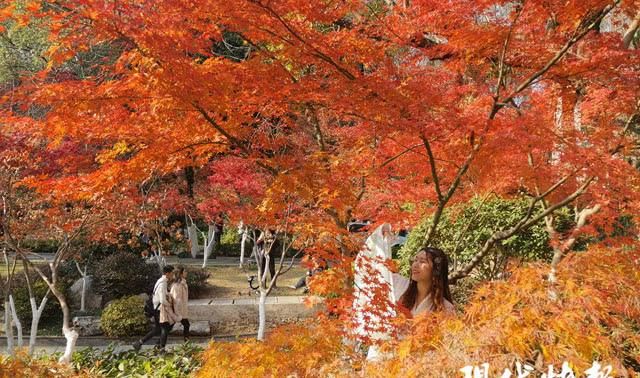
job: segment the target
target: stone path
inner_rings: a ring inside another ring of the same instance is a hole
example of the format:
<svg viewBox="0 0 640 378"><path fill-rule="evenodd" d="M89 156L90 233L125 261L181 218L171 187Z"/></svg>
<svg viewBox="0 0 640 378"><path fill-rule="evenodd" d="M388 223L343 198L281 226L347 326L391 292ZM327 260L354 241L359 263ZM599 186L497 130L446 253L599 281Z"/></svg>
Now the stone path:
<svg viewBox="0 0 640 378"><path fill-rule="evenodd" d="M189 300L188 302L189 306L210 305L257 305L260 298L256 297L244 298L237 298L201 299ZM266 298L266 304L302 304L307 296L270 296Z"/></svg>
<svg viewBox="0 0 640 378"><path fill-rule="evenodd" d="M195 259L190 257L184 258L179 258L176 256L168 256L164 258L168 264L175 265L183 265L193 267L201 267L203 262L202 256ZM207 266L232 266L239 267L239 257L235 256L219 256L214 259L210 258L207 263ZM53 254L41 254L48 262L53 258ZM255 267L255 260L250 261L246 257L245 262L249 267L251 264ZM299 266L300 259L294 259L294 266ZM43 261L36 258L32 261ZM284 259L288 263L291 259Z"/></svg>

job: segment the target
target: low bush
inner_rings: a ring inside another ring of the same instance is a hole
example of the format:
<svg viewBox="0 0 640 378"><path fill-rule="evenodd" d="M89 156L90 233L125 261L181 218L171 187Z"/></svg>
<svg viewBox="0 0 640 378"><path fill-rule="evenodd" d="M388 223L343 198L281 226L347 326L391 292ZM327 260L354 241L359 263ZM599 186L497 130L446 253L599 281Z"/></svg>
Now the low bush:
<svg viewBox="0 0 640 378"><path fill-rule="evenodd" d="M96 282L96 289L98 293L102 294L104 302L117 298L144 293L152 293L154 282L161 276L157 265L146 263L142 257L128 252L120 252L107 257L101 261L95 272Z"/></svg>
<svg viewBox="0 0 640 378"><path fill-rule="evenodd" d="M207 281L210 276L210 273L207 269L198 268L194 269L187 269L188 274L187 277L187 284L189 288L189 298L192 299L197 297L204 292L205 289L209 286Z"/></svg>
<svg viewBox="0 0 640 378"><path fill-rule="evenodd" d="M128 297L114 300L103 310L101 317L101 327L105 335L112 337L124 337L144 334L147 330L149 321L143 313L144 301L141 297L137 296Z"/></svg>
<svg viewBox="0 0 640 378"><path fill-rule="evenodd" d="M165 354L158 354L152 350L141 352L127 351L116 353L113 345L102 351L94 348L88 348L74 353L72 364L78 370L86 370L94 376L117 377L187 377L201 366L201 353L202 349L189 343L171 350Z"/></svg>

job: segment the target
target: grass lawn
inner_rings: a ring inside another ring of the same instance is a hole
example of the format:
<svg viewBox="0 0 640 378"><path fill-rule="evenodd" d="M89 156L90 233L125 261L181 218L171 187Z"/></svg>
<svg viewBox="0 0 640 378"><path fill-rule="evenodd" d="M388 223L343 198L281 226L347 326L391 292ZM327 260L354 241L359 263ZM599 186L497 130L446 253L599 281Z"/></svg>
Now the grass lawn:
<svg viewBox="0 0 640 378"><path fill-rule="evenodd" d="M0 277L5 277L9 274L8 273L7 265L6 265L4 261L0 262ZM23 266L21 261L16 265L14 273L17 274L21 274L23 270ZM11 263L9 269L13 267Z"/></svg>
<svg viewBox="0 0 640 378"><path fill-rule="evenodd" d="M257 269L255 265L248 268L241 269L236 266L211 266L206 269L212 274L208 280L210 287L197 297L199 298L235 298L253 295L248 283L247 277L253 275L257 275ZM306 269L295 266L287 272L280 276L277 282L278 287L272 291L270 295L283 296L302 295L302 289L294 290L288 287L295 284L300 278L306 274ZM6 277L7 273L7 266L0 262L0 279ZM21 273L23 269L21 264L17 264L15 271L16 274Z"/></svg>
<svg viewBox="0 0 640 378"><path fill-rule="evenodd" d="M245 269L241 269L237 267L223 266L219 267L207 267L211 275L208 281L210 288L198 297L205 298L235 298L253 295L248 283L247 277L251 275L257 275L257 268ZM277 287L272 291L270 295L275 296L283 296L302 295L302 289L295 290L288 287L295 284L300 278L306 274L306 268L294 267L278 278ZM254 286L256 285L254 280Z"/></svg>

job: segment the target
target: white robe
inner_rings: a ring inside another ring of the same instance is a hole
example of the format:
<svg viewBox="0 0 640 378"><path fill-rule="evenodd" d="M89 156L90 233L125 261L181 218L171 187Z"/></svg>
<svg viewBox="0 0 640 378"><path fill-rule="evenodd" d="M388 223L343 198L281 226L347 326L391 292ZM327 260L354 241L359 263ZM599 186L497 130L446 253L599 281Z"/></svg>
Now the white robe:
<svg viewBox="0 0 640 378"><path fill-rule="evenodd" d="M397 300L394 295L392 273L383 262L391 259L391 246L393 242L392 237L383 235L384 228L391 230L390 225L382 224L366 239L365 248L357 255L354 278L354 300L353 304L354 312L355 334L376 341L386 340L390 338L391 321L396 315L393 305ZM378 283L382 285L381 289L387 293L387 303L380 304L378 308L383 316L368 313L367 307L371 305L371 294ZM373 345L369 350L368 360L379 360L382 356ZM365 329L365 324L369 327L373 327L374 331ZM363 268L363 265L369 265L369 269ZM374 277L375 281L371 282Z"/></svg>

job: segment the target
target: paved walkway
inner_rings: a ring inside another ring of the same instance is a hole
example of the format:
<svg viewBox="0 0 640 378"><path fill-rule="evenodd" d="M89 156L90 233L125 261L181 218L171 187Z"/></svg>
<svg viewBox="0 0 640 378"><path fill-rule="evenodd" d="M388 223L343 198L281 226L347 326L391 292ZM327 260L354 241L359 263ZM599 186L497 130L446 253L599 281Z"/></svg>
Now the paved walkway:
<svg viewBox="0 0 640 378"><path fill-rule="evenodd" d="M112 346L116 353L132 350L132 343L137 339L123 340L118 340L100 336L96 337L79 337L76 346L76 350L80 350L88 348L92 348L100 350L104 350ZM63 337L39 337L37 340L37 345L34 350L35 354L42 354L63 353L65 349L66 341ZM192 337L190 343L204 348L212 341L233 341L239 338L256 337L256 334L242 334L244 335L201 337ZM181 336L177 337L169 336L166 348L169 352L172 349L181 345L183 341ZM0 355L6 354L6 337L0 337ZM155 338L141 347L142 351L154 349ZM28 336L24 343L28 345Z"/></svg>
<svg viewBox="0 0 640 378"><path fill-rule="evenodd" d="M165 260L167 263L175 266L182 265L193 267L201 267L203 262L203 257L201 256L195 259L190 257L184 258L179 258L176 256L166 256ZM240 258L236 256L219 256L214 259L210 258L207 262L207 267L220 266L232 266L239 267ZM245 261L245 266L255 266L255 260L247 257ZM48 261L53 260L53 254L41 254L41 256ZM299 266L300 259L298 258L294 260L294 266ZM285 264L287 264L292 260L289 258L285 258ZM34 257L33 261L42 261L42 260ZM279 259L275 262L278 263Z"/></svg>
<svg viewBox="0 0 640 378"><path fill-rule="evenodd" d="M259 300L259 296L244 298L225 298L203 299L188 300L188 304L196 306L199 305L248 305L253 304L257 305ZM265 304L302 304L307 296L267 296Z"/></svg>

